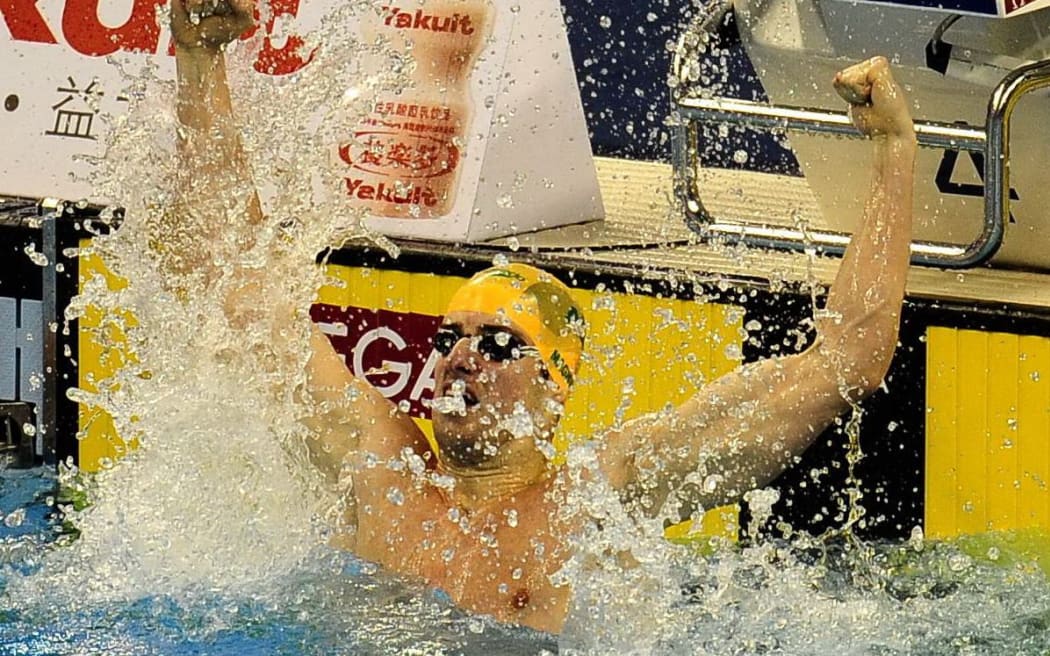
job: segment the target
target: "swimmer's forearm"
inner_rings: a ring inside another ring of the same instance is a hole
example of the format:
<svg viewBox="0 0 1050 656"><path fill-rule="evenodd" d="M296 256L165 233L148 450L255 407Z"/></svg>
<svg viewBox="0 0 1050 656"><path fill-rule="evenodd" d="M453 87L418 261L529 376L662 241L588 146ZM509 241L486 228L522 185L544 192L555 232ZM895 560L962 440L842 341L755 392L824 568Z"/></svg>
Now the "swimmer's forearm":
<svg viewBox="0 0 1050 656"><path fill-rule="evenodd" d="M233 115L227 80L225 58L221 52L215 53L203 50L176 48L177 87L177 113L180 123L187 129L203 132L213 127L218 122ZM188 135L181 134L182 140L186 139Z"/></svg>
<svg viewBox="0 0 1050 656"><path fill-rule="evenodd" d="M868 390L879 385L889 366L896 344L910 256L912 229L913 169L917 147L913 131L874 139L874 166L871 189L862 221L851 241L829 294L827 305L828 317L817 322L824 341L818 347L843 356L840 361L851 363L858 371L858 386Z"/></svg>
<svg viewBox="0 0 1050 656"><path fill-rule="evenodd" d="M206 206L217 199L244 195L246 205L237 205L239 216L228 217L236 222L255 223L261 219L262 212L235 117L227 80L225 59L222 52L198 48L191 49L176 47L177 86L176 108L180 126L178 144L180 158L181 202L184 206L195 205Z"/></svg>

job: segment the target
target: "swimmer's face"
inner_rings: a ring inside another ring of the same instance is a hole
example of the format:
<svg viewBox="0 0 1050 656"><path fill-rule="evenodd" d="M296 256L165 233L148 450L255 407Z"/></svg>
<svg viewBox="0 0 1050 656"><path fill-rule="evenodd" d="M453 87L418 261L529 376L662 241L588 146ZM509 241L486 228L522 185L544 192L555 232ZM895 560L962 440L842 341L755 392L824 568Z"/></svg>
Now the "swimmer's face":
<svg viewBox="0 0 1050 656"><path fill-rule="evenodd" d="M447 315L435 338L435 347L441 355L435 370L435 397L453 399L455 403L437 403L432 413L435 435L443 457L462 466L478 465L496 456L501 448L515 440L549 440L559 417L559 409L565 395L551 379L530 338L515 326L494 315L467 311L457 311Z"/></svg>

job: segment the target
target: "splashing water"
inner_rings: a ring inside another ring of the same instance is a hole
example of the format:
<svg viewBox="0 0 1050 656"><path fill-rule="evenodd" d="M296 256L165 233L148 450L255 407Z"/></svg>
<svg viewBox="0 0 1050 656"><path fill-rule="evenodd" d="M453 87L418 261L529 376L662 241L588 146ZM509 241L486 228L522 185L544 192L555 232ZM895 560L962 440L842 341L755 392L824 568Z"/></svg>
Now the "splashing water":
<svg viewBox="0 0 1050 656"><path fill-rule="evenodd" d="M262 224L247 225L244 210L254 189L222 179L188 181L188 193L202 193L208 185L223 185L229 192L212 211L172 216L180 188L187 188L174 148L178 122L167 100L174 96L174 83L160 79L149 66L129 78L130 113L111 120L111 139L91 178L98 197L119 199L126 216L119 228L96 237L82 255L100 258L118 282L93 277L66 311L67 320L82 318L90 307L102 309L105 318L95 335L100 344L112 343L114 334L127 340L124 367L91 390L71 389L70 397L112 415L117 434L139 445L122 462L97 475L89 509L71 516L82 535L73 548L54 551L40 574L8 584L14 597L37 599L58 593L83 604L205 585L226 590L246 590L301 563L322 537L334 501L308 465L304 440L310 438L298 419L306 410L296 394L304 381L310 325L306 311L324 276L313 260L327 245L363 235L359 214L347 206L330 171L329 152L351 129L377 91L397 86L410 61L380 44L367 47L343 33L356 12L371 10L361 3L348 3L327 17L308 48L315 49L313 62L291 77L267 80L251 73L252 47L234 43L227 55L238 121L244 128L244 144L268 208ZM213 277L171 258L169 244L192 244L219 275ZM258 284L251 297L240 290ZM363 75L361 69L388 73ZM103 222L116 214L107 208Z"/></svg>

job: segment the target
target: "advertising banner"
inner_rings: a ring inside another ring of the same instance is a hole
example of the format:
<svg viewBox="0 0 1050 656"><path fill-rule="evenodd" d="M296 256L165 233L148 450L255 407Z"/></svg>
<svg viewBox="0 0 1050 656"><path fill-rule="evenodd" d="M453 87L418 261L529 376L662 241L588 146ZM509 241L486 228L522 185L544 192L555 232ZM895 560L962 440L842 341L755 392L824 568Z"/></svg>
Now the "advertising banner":
<svg viewBox="0 0 1050 656"><path fill-rule="evenodd" d="M478 240L604 217L578 89L559 3L555 0L426 0L401 7L388 0L374 0L374 7L360 11L346 31L369 41L380 37L412 54L416 65L409 85L398 93L379 98L361 123L332 148L343 192L371 215L369 226L387 235L455 241ZM91 167L85 156L101 156L106 136L103 115L120 115L128 106L121 69L108 59L115 55L137 67L151 59L160 77L174 77L171 37L162 17L166 0L1 0L0 9L0 124L7 141L0 155L0 195L96 200L87 179ZM254 68L261 76L285 77L309 65L309 54L301 52L302 36L337 4L332 0L272 0L260 10L261 24L242 38L262 40Z"/></svg>

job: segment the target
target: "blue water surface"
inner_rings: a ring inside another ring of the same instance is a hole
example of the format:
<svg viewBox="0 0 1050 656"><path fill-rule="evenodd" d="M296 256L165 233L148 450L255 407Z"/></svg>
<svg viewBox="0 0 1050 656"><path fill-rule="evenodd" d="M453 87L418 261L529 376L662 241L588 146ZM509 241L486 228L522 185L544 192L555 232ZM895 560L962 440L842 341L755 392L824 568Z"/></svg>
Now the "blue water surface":
<svg viewBox="0 0 1050 656"><path fill-rule="evenodd" d="M543 654L557 651L557 639L547 634L505 625L457 610L443 593L430 591L387 576L349 554L321 546L299 570L273 575L249 593L233 594L216 587L162 592L139 598L108 601L86 605L50 599L11 599L10 584L16 577L35 576L46 563L46 550L73 548L55 543L62 526L51 516L57 478L47 469L0 472L0 512L7 516L22 510L10 527L0 519L0 653L4 656L274 655L397 654Z"/></svg>

